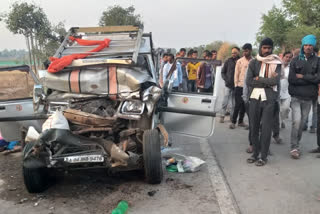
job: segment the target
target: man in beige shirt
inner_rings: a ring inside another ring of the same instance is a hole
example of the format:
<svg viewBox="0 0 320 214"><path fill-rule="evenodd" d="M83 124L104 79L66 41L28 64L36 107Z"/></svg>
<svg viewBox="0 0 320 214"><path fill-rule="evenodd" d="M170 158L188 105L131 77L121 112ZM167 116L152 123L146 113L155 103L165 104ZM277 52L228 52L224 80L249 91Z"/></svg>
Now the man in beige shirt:
<svg viewBox="0 0 320 214"><path fill-rule="evenodd" d="M242 97L243 93L243 88L245 79L245 75L247 71L248 65L250 61L252 58L251 54L252 52L252 45L248 43L247 43L242 47L243 51L243 57L238 60L236 64L234 77L235 91L235 106L232 118L231 119L230 129L234 129L236 125L237 121L238 120L238 125L238 126L243 127L247 127L247 126L243 121L245 113L245 104ZM239 117L239 121L238 119L238 115Z"/></svg>

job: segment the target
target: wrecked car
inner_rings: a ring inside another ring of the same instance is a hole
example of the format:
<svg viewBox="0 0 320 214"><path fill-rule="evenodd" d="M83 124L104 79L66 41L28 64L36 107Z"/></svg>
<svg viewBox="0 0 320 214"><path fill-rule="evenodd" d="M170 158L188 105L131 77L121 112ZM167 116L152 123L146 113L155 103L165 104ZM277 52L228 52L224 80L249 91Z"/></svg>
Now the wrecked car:
<svg viewBox="0 0 320 214"><path fill-rule="evenodd" d="M41 192L48 187L48 172L54 169L72 170L77 169L102 168L114 171L144 170L145 178L148 183L157 184L161 182L163 175L161 153L161 146L167 146L169 139L168 133L163 125L163 121L168 122L168 127L172 126L172 121L177 113L186 115L186 119L197 116L201 118L210 117L210 125L215 115L214 108L216 98L211 94L194 95L180 94L171 90L169 77L163 89L158 87L156 73L158 58L154 53L151 33L145 35L139 27L129 26L110 26L106 27L71 28L63 42L46 70L39 71L39 79L41 84L35 86L34 93L34 107L36 111L49 117L43 125L41 135L35 140L26 144L23 156L23 174L26 187L29 192ZM196 111L193 105L199 103Z"/></svg>
<svg viewBox="0 0 320 214"><path fill-rule="evenodd" d="M143 34L141 29L131 26L123 27L72 28L57 51L54 57L61 59L66 56L86 54L86 58L77 57L72 63L55 73L50 73L50 64L47 70L39 71L39 79L42 85L36 85L34 91L34 103L36 111L52 116L57 112L61 112L64 118L68 121L69 129L50 127L42 132L39 138L34 142L27 143L24 150L23 167L23 172L25 184L29 192L42 192L47 186L48 170L53 168L70 169L105 168L116 171L145 169L146 181L150 183L160 183L162 179L162 170L160 146L160 133L163 133L164 139L168 137L163 127L157 128L153 117L155 106L161 95L161 89L156 86L153 50L151 34ZM111 44L99 51L89 52L95 45L83 45L83 41L102 41L108 38ZM78 39L77 41L71 40L70 37Z"/></svg>

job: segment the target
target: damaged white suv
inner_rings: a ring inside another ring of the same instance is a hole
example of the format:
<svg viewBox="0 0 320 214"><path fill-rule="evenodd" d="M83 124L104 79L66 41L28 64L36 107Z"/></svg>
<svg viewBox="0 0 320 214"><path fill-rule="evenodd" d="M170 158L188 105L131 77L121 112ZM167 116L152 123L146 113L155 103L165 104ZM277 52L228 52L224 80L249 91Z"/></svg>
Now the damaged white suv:
<svg viewBox="0 0 320 214"><path fill-rule="evenodd" d="M167 82L165 91L157 87L156 71L159 67L157 58L154 53L151 34L143 34L142 30L133 26L112 26L110 27L72 28L55 54L56 59L62 59L66 56L75 56L69 65L54 73L47 72L51 69L38 72L41 85L36 85L34 91L34 102L35 110L50 116L46 123L46 128L37 140L26 144L24 151L23 166L23 172L25 184L29 192L41 192L48 187L48 173L53 167L67 170L72 169L105 168L116 171L144 169L146 181L153 184L160 183L163 177L161 154L161 145L168 146L168 134L159 121L161 112L176 112L180 114L208 116L214 117L214 107L215 99L212 95L192 95L196 98L184 95L168 95L169 87ZM88 42L89 46L83 45L84 41L101 41L107 39L111 41L109 46L97 51L97 47ZM58 128L52 124L59 114L62 121L66 119L69 128ZM198 106L196 111L192 104L197 99L202 105ZM169 121L175 118L168 115L160 120ZM175 108L177 103L181 103L181 108Z"/></svg>

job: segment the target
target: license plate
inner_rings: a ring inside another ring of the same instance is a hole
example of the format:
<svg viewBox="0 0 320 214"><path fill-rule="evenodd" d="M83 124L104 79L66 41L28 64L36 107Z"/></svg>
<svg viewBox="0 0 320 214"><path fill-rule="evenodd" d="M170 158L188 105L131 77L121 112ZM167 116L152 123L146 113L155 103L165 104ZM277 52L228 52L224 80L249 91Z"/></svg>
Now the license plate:
<svg viewBox="0 0 320 214"><path fill-rule="evenodd" d="M83 155L81 156L77 156L65 157L64 160L65 162L72 163L79 163L96 162L104 162L104 157L101 155Z"/></svg>

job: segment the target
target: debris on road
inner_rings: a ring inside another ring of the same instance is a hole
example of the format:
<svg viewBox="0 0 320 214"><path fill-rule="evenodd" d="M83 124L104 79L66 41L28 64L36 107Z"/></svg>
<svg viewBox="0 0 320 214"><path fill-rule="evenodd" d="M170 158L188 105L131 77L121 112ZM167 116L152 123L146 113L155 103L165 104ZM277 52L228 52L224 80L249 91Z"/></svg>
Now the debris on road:
<svg viewBox="0 0 320 214"><path fill-rule="evenodd" d="M0 133L0 152L4 151L7 147L9 143L4 140L1 134L1 131Z"/></svg>
<svg viewBox="0 0 320 214"><path fill-rule="evenodd" d="M151 198L152 197L156 194L157 190L151 190L153 191L149 191L148 194Z"/></svg>
<svg viewBox="0 0 320 214"><path fill-rule="evenodd" d="M166 168L168 172L178 172L177 166L172 164L172 165L167 166Z"/></svg>
<svg viewBox="0 0 320 214"><path fill-rule="evenodd" d="M173 152L181 151L181 148L164 147L163 147L161 149L162 156L165 158L166 158L173 157L171 156L175 153Z"/></svg>
<svg viewBox="0 0 320 214"><path fill-rule="evenodd" d="M13 153L20 152L22 151L22 146L18 145L18 142L14 142L13 144L11 141L6 149L8 149L1 154L6 155Z"/></svg>
<svg viewBox="0 0 320 214"><path fill-rule="evenodd" d="M167 178L166 181L166 183L174 181L174 179L172 178Z"/></svg>
<svg viewBox="0 0 320 214"><path fill-rule="evenodd" d="M12 191L16 191L18 189L14 187L12 187L7 190Z"/></svg>
<svg viewBox="0 0 320 214"><path fill-rule="evenodd" d="M27 199L29 198L24 198L22 199L21 199L19 203L21 204L29 200Z"/></svg>
<svg viewBox="0 0 320 214"><path fill-rule="evenodd" d="M178 172L182 173L187 172L195 172L199 171L201 167L205 162L199 158L190 156L186 156L178 154L172 154L177 157L172 157L166 160L166 167L167 171L172 172Z"/></svg>
<svg viewBox="0 0 320 214"><path fill-rule="evenodd" d="M18 141L14 141L8 142L3 139L0 133L0 153L1 151L3 155L6 155L10 153L20 152L22 149L22 147L20 146Z"/></svg>
<svg viewBox="0 0 320 214"><path fill-rule="evenodd" d="M166 161L166 166L168 166L176 163L176 159L175 158L171 158Z"/></svg>
<svg viewBox="0 0 320 214"><path fill-rule="evenodd" d="M120 201L116 208L113 210L112 209L112 214L123 214L127 213L128 207L128 202L126 201Z"/></svg>

